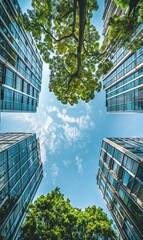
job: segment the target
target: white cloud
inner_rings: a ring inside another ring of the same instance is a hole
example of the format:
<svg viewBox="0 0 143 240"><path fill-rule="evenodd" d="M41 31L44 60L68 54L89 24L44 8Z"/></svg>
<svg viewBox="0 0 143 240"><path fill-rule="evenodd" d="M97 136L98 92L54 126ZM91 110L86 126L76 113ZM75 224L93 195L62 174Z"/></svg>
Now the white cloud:
<svg viewBox="0 0 143 240"><path fill-rule="evenodd" d="M70 116L68 113L72 110L64 107L62 110L59 110L55 105L44 108L44 106L38 109L38 112L34 114L24 113L26 114L16 115L16 118L20 119L21 123L24 122L24 123L27 127L26 131L32 132L36 133L40 140L41 154L42 161L45 162L47 159L46 152L50 153L51 154L55 152L61 145L61 144L66 143L66 145L71 145L72 143L82 139L83 135L84 134L86 129L90 128L94 128L94 124L91 120L91 118L89 114L88 115L85 109L81 116L77 117Z"/></svg>
<svg viewBox="0 0 143 240"><path fill-rule="evenodd" d="M49 113L54 112L58 112L58 108L55 106L50 106L46 108Z"/></svg>
<svg viewBox="0 0 143 240"><path fill-rule="evenodd" d="M59 172L59 168L55 162L54 165L53 163L51 168L52 172L52 177L57 177Z"/></svg>
<svg viewBox="0 0 143 240"><path fill-rule="evenodd" d="M85 107L87 113L91 113L92 111L90 103L84 103L84 107Z"/></svg>
<svg viewBox="0 0 143 240"><path fill-rule="evenodd" d="M70 160L64 160L62 161L63 165L67 167L68 166L72 163L71 162Z"/></svg>
<svg viewBox="0 0 143 240"><path fill-rule="evenodd" d="M82 175L83 171L83 165L82 167L83 159L78 156L76 156L75 163L76 161L77 170L80 175Z"/></svg>
<svg viewBox="0 0 143 240"><path fill-rule="evenodd" d="M54 165L53 163L51 168L52 174L51 172L52 176L53 183L55 186L56 180L57 175L58 177L59 172L59 168L55 162Z"/></svg>
<svg viewBox="0 0 143 240"><path fill-rule="evenodd" d="M69 124L65 124L67 125L63 125L64 133L65 136L68 142L71 143L73 141L74 141L78 140L80 136L80 132L78 128L76 127L70 127Z"/></svg>

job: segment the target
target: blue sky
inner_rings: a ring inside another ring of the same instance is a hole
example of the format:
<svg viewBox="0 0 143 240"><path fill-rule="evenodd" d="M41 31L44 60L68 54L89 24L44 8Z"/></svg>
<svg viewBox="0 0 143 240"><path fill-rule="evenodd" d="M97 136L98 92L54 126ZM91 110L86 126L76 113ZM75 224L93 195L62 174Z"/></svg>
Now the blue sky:
<svg viewBox="0 0 143 240"><path fill-rule="evenodd" d="M98 162L102 140L104 137L142 137L143 123L143 114L107 114L105 106L105 93L102 89L101 93L96 93L96 98L87 104L81 102L77 105L73 107L68 105L66 106L57 101L55 96L48 91L48 86L49 74L48 65L44 64L43 67L43 81L39 105L37 113L2 113L2 121L0 125L0 132L36 132L38 137L40 138L42 159L44 163L44 177L36 195L36 197L42 194L46 194L57 186L59 186L66 197L70 199L73 206L83 208L95 204L96 206L100 206L108 213L104 200L103 200L96 184L96 177L98 169ZM103 1L100 1L100 9L94 16L93 20L97 26L97 29L102 33L102 23ZM23 10L30 6L30 0L21 1L20 2Z"/></svg>

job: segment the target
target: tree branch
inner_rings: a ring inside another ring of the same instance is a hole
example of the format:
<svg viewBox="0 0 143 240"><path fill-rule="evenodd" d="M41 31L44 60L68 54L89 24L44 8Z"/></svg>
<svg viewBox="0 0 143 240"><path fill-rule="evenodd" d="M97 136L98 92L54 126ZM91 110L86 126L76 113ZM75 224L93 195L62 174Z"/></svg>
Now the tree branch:
<svg viewBox="0 0 143 240"><path fill-rule="evenodd" d="M56 20L60 20L64 18L69 15L69 14L73 12L74 9L72 9L70 10L61 17Z"/></svg>
<svg viewBox="0 0 143 240"><path fill-rule="evenodd" d="M72 33L66 36L61 37L63 38L57 39L50 33L50 32L45 29L44 25L41 24L41 26L47 34L48 34L57 42L59 42L63 40L72 36L74 35Z"/></svg>

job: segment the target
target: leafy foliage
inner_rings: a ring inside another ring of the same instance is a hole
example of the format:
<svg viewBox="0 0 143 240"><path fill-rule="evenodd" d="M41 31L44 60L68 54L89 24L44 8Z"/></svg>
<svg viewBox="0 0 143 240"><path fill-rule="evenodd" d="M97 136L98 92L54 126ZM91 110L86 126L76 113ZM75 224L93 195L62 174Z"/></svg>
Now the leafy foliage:
<svg viewBox="0 0 143 240"><path fill-rule="evenodd" d="M86 102L94 98L94 91L100 91L101 87L101 82L99 82L96 73L96 64L101 61L101 54L99 51L99 35L95 28L91 23L92 12L98 10L98 5L96 0L87 1L87 0L48 0L33 0L32 3L33 10L28 10L28 14L24 14L24 23L27 30L31 31L45 62L49 63L51 72L50 77L49 88L63 104L69 103L72 105L77 103L80 98Z"/></svg>
<svg viewBox="0 0 143 240"><path fill-rule="evenodd" d="M117 5L121 7L122 10L126 10L126 13L121 16L114 15L110 20L109 23L110 28L108 34L104 39L101 50L104 51L110 44L110 55L112 52L112 54L117 50L117 46L119 48L123 46L125 48L135 51L141 47L143 43L143 31L134 38L135 33L137 28L143 21L143 0L136 0L138 1L130 0L114 0Z"/></svg>
<svg viewBox="0 0 143 240"><path fill-rule="evenodd" d="M108 219L106 215L101 208L97 208L94 206L86 208L85 211L72 207L69 199L65 200L63 195L60 191L58 187L56 189L44 196L39 197L34 203L30 205L30 209L28 213L26 221L22 228L22 234L21 239L24 240L41 240L39 239L46 240L82 240L87 239L85 240L104 239L116 239L115 234L111 227L112 221Z"/></svg>

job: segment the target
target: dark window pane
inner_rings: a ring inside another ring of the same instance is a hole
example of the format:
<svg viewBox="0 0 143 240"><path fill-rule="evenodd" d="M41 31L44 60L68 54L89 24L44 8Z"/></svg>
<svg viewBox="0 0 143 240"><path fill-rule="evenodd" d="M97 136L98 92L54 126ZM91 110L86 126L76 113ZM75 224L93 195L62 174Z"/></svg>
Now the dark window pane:
<svg viewBox="0 0 143 240"><path fill-rule="evenodd" d="M137 175L136 175L143 183L143 168L140 166L138 169Z"/></svg>

